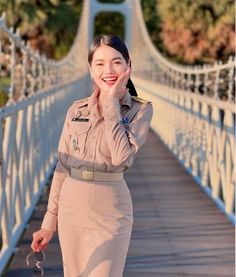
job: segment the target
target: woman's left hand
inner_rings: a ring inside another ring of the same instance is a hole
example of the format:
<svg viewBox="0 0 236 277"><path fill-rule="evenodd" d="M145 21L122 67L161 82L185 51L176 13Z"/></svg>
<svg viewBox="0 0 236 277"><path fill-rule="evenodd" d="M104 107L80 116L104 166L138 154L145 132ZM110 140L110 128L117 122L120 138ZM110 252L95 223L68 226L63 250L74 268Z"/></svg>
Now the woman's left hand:
<svg viewBox="0 0 236 277"><path fill-rule="evenodd" d="M118 78L116 82L111 88L108 95L108 98L114 98L121 99L128 90L126 86L131 74L131 68L129 65L125 72L122 73Z"/></svg>

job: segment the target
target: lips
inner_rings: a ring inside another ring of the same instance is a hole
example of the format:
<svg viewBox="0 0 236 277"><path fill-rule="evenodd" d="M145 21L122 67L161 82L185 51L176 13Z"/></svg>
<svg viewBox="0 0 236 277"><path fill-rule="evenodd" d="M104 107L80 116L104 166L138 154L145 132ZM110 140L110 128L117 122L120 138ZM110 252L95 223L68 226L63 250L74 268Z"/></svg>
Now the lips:
<svg viewBox="0 0 236 277"><path fill-rule="evenodd" d="M116 81L118 78L116 77L104 77L106 78L102 78L102 79L106 84L113 85Z"/></svg>

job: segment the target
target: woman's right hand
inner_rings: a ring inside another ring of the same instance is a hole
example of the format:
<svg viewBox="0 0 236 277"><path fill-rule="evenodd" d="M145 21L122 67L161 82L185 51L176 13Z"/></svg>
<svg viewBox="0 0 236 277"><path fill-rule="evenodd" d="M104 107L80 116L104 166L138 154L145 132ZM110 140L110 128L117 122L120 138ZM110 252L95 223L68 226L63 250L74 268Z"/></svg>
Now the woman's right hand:
<svg viewBox="0 0 236 277"><path fill-rule="evenodd" d="M108 98L116 98L121 99L128 90L126 86L130 77L131 73L131 68L132 67L128 66L125 72L124 72L120 75L115 83L111 88L108 95Z"/></svg>
<svg viewBox="0 0 236 277"><path fill-rule="evenodd" d="M54 232L50 230L42 229L41 229L36 232L33 233L33 240L31 246L34 252L38 252L45 249L47 246L50 240L52 239L53 235Z"/></svg>

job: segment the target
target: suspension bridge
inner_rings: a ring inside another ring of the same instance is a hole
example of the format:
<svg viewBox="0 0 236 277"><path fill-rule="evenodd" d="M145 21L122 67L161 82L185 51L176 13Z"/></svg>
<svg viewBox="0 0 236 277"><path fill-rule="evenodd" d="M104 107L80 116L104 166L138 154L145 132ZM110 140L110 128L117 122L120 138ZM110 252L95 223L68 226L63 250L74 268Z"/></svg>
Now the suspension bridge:
<svg viewBox="0 0 236 277"><path fill-rule="evenodd" d="M90 95L91 91L89 74L87 64L87 49L93 37L95 16L101 11L121 12L125 18L125 39L129 49L132 61L132 79L140 96L153 101L154 113L148 141L138 155L133 167L125 176L130 189L134 206L134 227L124 274L125 277L216 276L228 277L234 276L235 178L235 61L235 57L230 57L227 62L216 61L214 65L192 66L183 66L172 63L162 56L153 45L146 29L139 0L127 0L119 4L102 4L95 0L88 0L83 2L83 9L78 30L73 45L65 58L59 61L50 60L34 51L20 38L19 33L6 26L4 14L0 19L0 66L1 78L10 75L9 99L6 105L0 109L0 181L0 276L32 276L32 270L25 265L25 258L30 250L32 233L39 228L46 206L48 185L57 160L57 145L66 111L73 101ZM56 235L47 251L44 271L46 276L63 276L61 257Z"/></svg>

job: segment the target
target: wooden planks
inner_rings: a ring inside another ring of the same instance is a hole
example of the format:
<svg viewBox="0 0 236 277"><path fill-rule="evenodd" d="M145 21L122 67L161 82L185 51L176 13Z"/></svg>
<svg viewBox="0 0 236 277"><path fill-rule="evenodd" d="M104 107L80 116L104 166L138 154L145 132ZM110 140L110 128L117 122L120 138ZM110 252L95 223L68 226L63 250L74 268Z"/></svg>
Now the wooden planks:
<svg viewBox="0 0 236 277"><path fill-rule="evenodd" d="M147 143L138 155L135 165L128 174L126 179L129 185L131 191L134 207L134 225L125 271L124 277L155 277L189 276L193 277L208 276L216 277L221 276L223 277L234 276L234 229L232 225L225 216L197 185L193 179L185 170L156 136L153 132L150 132Z"/></svg>
<svg viewBox="0 0 236 277"><path fill-rule="evenodd" d="M148 141L137 156L133 166L126 174L126 180L129 186L133 200L134 212L134 224L129 251L124 273L124 277L174 277L178 276L203 277L234 277L234 228L227 218L205 194L197 185L193 179L153 132L149 133ZM32 271L25 266L25 258L30 250L31 237L34 230L38 230L47 204L47 193L45 193L40 202L19 245L18 250L9 267L3 276L10 277L25 277L32 276ZM45 276L53 276L58 277L63 276L61 255L57 237L55 237L48 247L46 261L44 266Z"/></svg>

